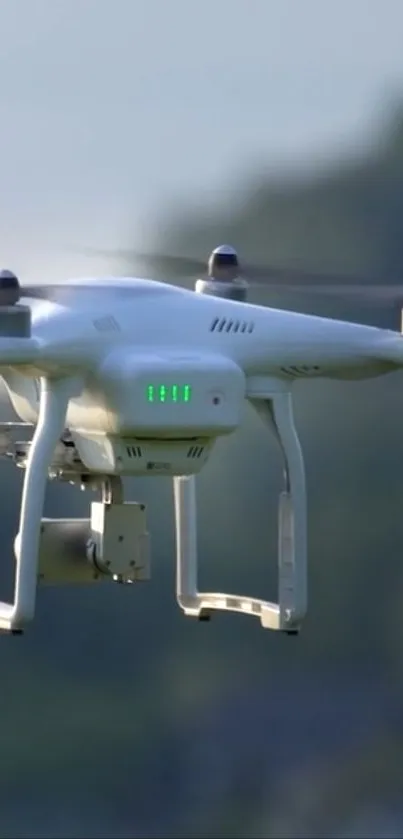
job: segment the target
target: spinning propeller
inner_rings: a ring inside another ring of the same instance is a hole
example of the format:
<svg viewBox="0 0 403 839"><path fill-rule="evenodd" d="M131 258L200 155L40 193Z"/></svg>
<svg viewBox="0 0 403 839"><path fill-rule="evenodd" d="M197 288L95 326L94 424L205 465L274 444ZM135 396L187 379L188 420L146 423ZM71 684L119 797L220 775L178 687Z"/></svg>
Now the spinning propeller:
<svg viewBox="0 0 403 839"><path fill-rule="evenodd" d="M132 267L138 265L149 278L166 280L167 276L176 278L179 283L187 285L192 281L213 282L217 284L224 284L242 282L245 288L258 288L275 292L300 293L318 296L329 296L347 298L352 301L382 307L403 307L403 283L400 277L392 278L383 281L378 277L366 277L337 273L312 271L296 267L285 268L239 260L237 252L231 246L221 245L213 250L206 265L206 260L188 256L162 253L142 252L135 250L115 250L110 252L85 250L88 255L101 255L121 259Z"/></svg>
<svg viewBox="0 0 403 839"><path fill-rule="evenodd" d="M257 289L275 294L291 294L311 298L331 298L372 308L387 310L394 314L392 328L400 328L403 305L403 283L399 277L389 278L383 282L379 278L324 272L311 271L297 267L285 268L239 260L236 250L228 245L221 245L213 250L207 261L188 256L126 250L116 250L109 252L85 249L87 255L100 255L121 259L128 263L133 271L134 266L141 266L141 273L148 278L171 282L188 287L194 287L197 292L243 301L247 299L249 289ZM15 324L10 334L28 335L27 325L20 331L14 331L18 319L20 326L23 316L21 306L16 305L24 297L57 301L61 303L75 301L82 293L94 289L84 281L80 283L36 284L21 284L13 271L0 271L0 313L7 309L9 322ZM117 296L132 293L117 277L113 282L97 285L97 296L104 290ZM6 333L0 323L0 332L4 337Z"/></svg>

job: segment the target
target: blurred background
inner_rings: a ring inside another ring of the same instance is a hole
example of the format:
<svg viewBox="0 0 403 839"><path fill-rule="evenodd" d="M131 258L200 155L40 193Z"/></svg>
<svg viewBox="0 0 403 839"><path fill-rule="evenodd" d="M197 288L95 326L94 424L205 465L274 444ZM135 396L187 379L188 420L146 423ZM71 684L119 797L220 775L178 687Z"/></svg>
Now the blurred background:
<svg viewBox="0 0 403 839"><path fill-rule="evenodd" d="M305 383L295 387L295 411L306 460L309 501L310 612L300 638L278 637L245 617L216 615L209 625L185 620L175 603L173 511L170 482L139 480L128 483L128 497L147 502L152 540L152 582L140 586L39 591L36 621L24 637L0 639L0 835L6 837L303 837L402 837L403 831L403 374L394 374L370 383ZM84 256L85 248L161 250L199 256L226 240L244 257L276 265L398 279L403 273L403 6L400 0L205 0L202 4L186 0L0 0L0 263L28 281L133 271L128 260ZM216 456L198 479L202 584L263 596L274 595L277 497L282 478L277 447L248 408L240 433L218 444ZM10 589L12 541L17 527L22 476L6 463L1 474L2 584ZM396 328L389 311L343 299L315 303L290 293L275 304ZM46 515L86 515L88 498L71 488L50 485ZM273 301L263 290L254 298L263 304ZM12 417L5 400L1 416Z"/></svg>

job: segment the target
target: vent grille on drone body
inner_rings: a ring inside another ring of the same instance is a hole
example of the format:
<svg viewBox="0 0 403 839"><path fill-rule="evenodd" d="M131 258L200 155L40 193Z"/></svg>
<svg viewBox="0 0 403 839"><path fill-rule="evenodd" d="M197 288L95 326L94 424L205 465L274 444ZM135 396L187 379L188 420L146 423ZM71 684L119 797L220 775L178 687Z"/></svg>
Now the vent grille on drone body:
<svg viewBox="0 0 403 839"><path fill-rule="evenodd" d="M142 450L140 446L130 445L131 446L126 446L126 451L129 458L141 458L142 456Z"/></svg>
<svg viewBox="0 0 403 839"><path fill-rule="evenodd" d="M187 458L193 458L191 459L199 458L203 454L205 447L203 446L191 446L188 451L187 454Z"/></svg>
<svg viewBox="0 0 403 839"><path fill-rule="evenodd" d="M301 366L295 366L281 367L280 369L282 373L288 376L293 377L299 377L316 375L320 374L321 370L320 366L314 365L303 365Z"/></svg>
<svg viewBox="0 0 403 839"><path fill-rule="evenodd" d="M255 326L254 322L249 321L233 320L216 317L211 323L210 328L210 332L223 332L232 334L237 333L251 334L254 330Z"/></svg>

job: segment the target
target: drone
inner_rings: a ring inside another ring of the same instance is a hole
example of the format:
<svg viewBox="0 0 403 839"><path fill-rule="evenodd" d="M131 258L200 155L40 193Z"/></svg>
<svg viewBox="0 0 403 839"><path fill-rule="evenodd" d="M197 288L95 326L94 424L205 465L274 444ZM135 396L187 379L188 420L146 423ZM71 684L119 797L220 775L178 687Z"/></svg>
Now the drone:
<svg viewBox="0 0 403 839"><path fill-rule="evenodd" d="M251 282L308 289L315 286L316 279L296 272L294 277L252 265L241 269L235 249L220 245L210 256L206 273L204 263L184 257L164 258L178 277L198 275L193 289L154 279L108 276L47 285L22 284L12 271L0 272L0 374L19 422L0 423L0 454L24 470L18 534L14 540L15 580L13 603L0 602L0 631L20 635L35 616L38 585L95 584L105 580L129 585L150 579L150 543L144 504L125 500L124 478L129 476L172 477L176 534L176 600L185 615L207 621L215 611L229 611L257 617L263 628L298 635L307 611L307 498L304 459L294 419L292 387L298 379L356 380L380 376L403 368L402 332L254 304L246 301ZM278 505L277 603L243 595L198 591L196 477L211 458L218 440L240 428L245 400L253 407L280 447L284 468L284 482ZM98 500L91 502L88 519L50 519L43 516L47 480L67 482L87 491L98 492ZM372 291L397 300L397 290L373 286Z"/></svg>

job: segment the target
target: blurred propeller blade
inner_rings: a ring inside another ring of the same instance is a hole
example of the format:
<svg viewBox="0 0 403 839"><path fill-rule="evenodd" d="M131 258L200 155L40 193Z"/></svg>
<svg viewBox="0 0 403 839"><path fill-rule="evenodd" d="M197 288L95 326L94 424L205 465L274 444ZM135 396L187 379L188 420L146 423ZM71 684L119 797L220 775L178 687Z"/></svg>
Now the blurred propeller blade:
<svg viewBox="0 0 403 839"><path fill-rule="evenodd" d="M366 277L328 272L318 272L296 267L287 268L270 265L262 265L241 261L240 274L249 281L252 287L260 288L276 294L284 293L331 297L348 299L352 302L383 307L403 306L403 280L387 278L384 284L375 277ZM132 266L139 265L147 277L162 280L173 277L180 281L193 281L198 278L207 276L207 258L203 259L188 256L146 252L128 249L121 249L109 251L85 249L85 254L120 259Z"/></svg>

